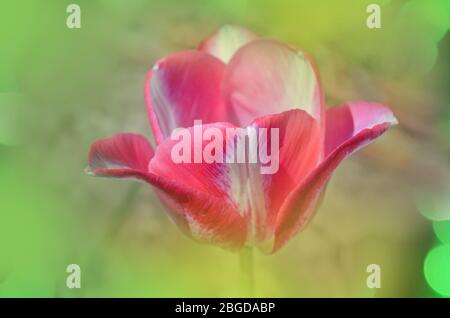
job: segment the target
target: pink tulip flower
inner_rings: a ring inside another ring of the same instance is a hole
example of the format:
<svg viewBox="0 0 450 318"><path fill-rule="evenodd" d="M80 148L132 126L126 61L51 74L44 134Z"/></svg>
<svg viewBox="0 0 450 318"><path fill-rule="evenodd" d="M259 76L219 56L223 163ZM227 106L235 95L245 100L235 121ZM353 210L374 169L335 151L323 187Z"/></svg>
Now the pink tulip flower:
<svg viewBox="0 0 450 318"><path fill-rule="evenodd" d="M212 243L231 250L238 250L247 246L255 246L268 254L277 251L309 222L315 211L322 193L333 172L342 160L359 148L375 139L397 122L388 106L364 101L350 102L326 110L324 96L316 67L308 55L292 47L273 40L262 39L249 30L234 26L225 26L201 43L197 49L172 54L159 60L148 73L145 85L145 95L148 115L156 143L154 149L144 136L128 133L122 133L94 143L91 147L88 160L90 173L96 176L139 179L152 186L175 222L184 233L198 241ZM262 174L252 164L202 163L174 163L170 156L174 141L169 137L175 128L193 126L194 120L201 120L209 127L259 127L279 129L279 170L274 174Z"/></svg>

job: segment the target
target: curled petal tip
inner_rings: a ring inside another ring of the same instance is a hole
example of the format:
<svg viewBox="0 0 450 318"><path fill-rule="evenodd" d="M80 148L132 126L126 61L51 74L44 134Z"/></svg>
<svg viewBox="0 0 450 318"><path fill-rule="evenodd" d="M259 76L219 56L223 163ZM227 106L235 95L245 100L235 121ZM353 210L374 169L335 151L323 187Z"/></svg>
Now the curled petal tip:
<svg viewBox="0 0 450 318"><path fill-rule="evenodd" d="M399 122L397 118L392 114L392 120L390 122L390 126L394 126L399 124Z"/></svg>
<svg viewBox="0 0 450 318"><path fill-rule="evenodd" d="M94 176L96 175L90 167L89 166L84 169L84 173L89 176Z"/></svg>

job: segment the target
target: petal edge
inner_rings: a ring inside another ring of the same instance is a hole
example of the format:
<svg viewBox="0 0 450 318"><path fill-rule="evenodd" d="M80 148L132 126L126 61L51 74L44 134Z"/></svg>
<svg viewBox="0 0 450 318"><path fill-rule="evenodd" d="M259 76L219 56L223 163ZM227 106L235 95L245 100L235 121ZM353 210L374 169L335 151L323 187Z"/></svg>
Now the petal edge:
<svg viewBox="0 0 450 318"><path fill-rule="evenodd" d="M332 173L337 167L341 161L361 147L369 143L385 132L391 125L390 123L381 123L371 128L367 128L362 130L356 135L352 137L343 143L324 160L308 177L304 182L291 192L281 208L276 225L276 236L274 248L272 253L280 249L284 244L307 224L312 217L316 209L322 193Z"/></svg>

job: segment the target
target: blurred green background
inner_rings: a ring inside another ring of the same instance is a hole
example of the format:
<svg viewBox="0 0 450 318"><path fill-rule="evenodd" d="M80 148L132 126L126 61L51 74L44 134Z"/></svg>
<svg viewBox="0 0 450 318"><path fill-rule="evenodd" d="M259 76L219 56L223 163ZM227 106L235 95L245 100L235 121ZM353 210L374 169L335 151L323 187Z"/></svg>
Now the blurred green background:
<svg viewBox="0 0 450 318"><path fill-rule="evenodd" d="M329 106L350 100L364 99L390 104L401 123L373 144L354 155L340 166L329 184L323 204L310 225L277 254L269 256L257 253L255 261L255 296L286 297L414 297L450 296L450 177L449 168L450 124L449 68L450 44L450 0L333 0L313 1L291 0L182 0L156 1L134 0L19 1L5 0L0 3L0 296L87 297L97 296L146 297L233 297L240 296L239 262L236 255L213 246L200 245L183 236L170 220L149 186L126 181L91 178L84 174L89 146L94 141L122 131L137 132L152 137L145 111L143 88L146 72L158 58L173 52L193 48L204 38L224 24L236 24L248 27L261 35L290 43L312 54L318 65ZM382 29L368 29L366 7L371 3L381 4ZM366 267L373 263L381 265L382 289L368 289ZM81 289L67 289L66 266L73 263L81 266ZM68 29L66 8L71 2L81 6L81 29Z"/></svg>

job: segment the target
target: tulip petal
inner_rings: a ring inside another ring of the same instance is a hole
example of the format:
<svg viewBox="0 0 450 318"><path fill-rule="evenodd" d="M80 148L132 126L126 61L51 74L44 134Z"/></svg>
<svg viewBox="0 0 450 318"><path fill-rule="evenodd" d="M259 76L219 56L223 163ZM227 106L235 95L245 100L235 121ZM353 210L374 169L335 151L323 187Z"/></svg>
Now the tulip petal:
<svg viewBox="0 0 450 318"><path fill-rule="evenodd" d="M203 152L208 142L202 139L205 131L209 128L217 128L222 138L220 145L223 155L222 162L226 152L226 128L234 128L233 124L223 123L215 123L196 126L177 130L183 133L173 135L165 140L157 147L155 155L148 165L148 170L153 173L171 179L175 178L184 184L201 192L208 193L218 197L222 197L226 195L225 189L218 183L216 179L223 179L224 169L226 169L225 163L205 163L203 159ZM178 151L177 147L181 142L185 142L185 149L186 153L184 162L177 158L183 151ZM197 151L200 156L195 158Z"/></svg>
<svg viewBox="0 0 450 318"><path fill-rule="evenodd" d="M237 50L246 44L258 38L256 34L249 30L245 28L233 25L225 25L217 31L210 36L199 45L199 50L203 51L212 55L223 61L224 63L228 63Z"/></svg>
<svg viewBox="0 0 450 318"><path fill-rule="evenodd" d="M396 124L397 122L392 112L388 106L377 103L373 103L360 101L358 102L353 102L331 108L327 110L326 117L325 155L325 158L340 145L344 142L364 129L373 127L382 123L387 123Z"/></svg>
<svg viewBox="0 0 450 318"><path fill-rule="evenodd" d="M262 128L273 129L278 129L279 133L279 167L275 174L267 174L263 176L263 181L265 185L265 199L267 207L267 214L265 226L265 235L273 235L274 231L276 218L279 210L282 204L288 195L296 185L302 182L317 165L319 161L321 153L321 132L319 123L303 110L291 110L280 114L265 116L254 121L252 125ZM268 140L269 146L270 149L273 140ZM260 143L265 140L259 140Z"/></svg>
<svg viewBox="0 0 450 318"><path fill-rule="evenodd" d="M229 63L224 80L224 96L227 104L235 113L241 126L245 126L258 117L278 113L292 109L303 109L316 119L321 117L324 107L324 101L319 79L308 56L287 46L271 40L255 40L238 50Z"/></svg>
<svg viewBox="0 0 450 318"><path fill-rule="evenodd" d="M150 160L154 155L153 150L145 137L130 133L121 133L107 139L97 141L91 147L88 157L88 173L95 176L118 178L128 178L141 180L153 185L158 188L162 188L166 191L158 191L158 195L163 202L173 201L170 196L181 198L183 193L181 190L177 191L175 186L154 175L149 174L147 171ZM182 231L189 235L190 233L183 215L172 209L171 217L180 227Z"/></svg>
<svg viewBox="0 0 450 318"><path fill-rule="evenodd" d="M168 179L177 178L184 186L204 194L209 198L214 198L220 201L219 211L225 209L229 215L223 214L223 218L213 217L202 211L198 211L197 215L205 217L205 221L211 221L211 226L194 217L200 228L213 226L215 222L226 224L230 223L241 230L234 231L238 236L231 241L244 239L246 244L252 244L257 243L257 223L262 226L264 222L254 218L266 216L263 186L258 163L238 163L235 159L234 163L227 162L227 159L233 158L234 151L233 147L240 137L235 129L239 128L227 123L215 123L208 125L189 127L187 136L192 136L192 140L188 142L185 150L190 152L184 163L173 157L179 150L174 151L181 140L167 139L159 145L155 154L149 165L149 171ZM214 152L218 151L220 155L217 160L207 160L205 155L195 162L195 152L203 154L217 137L217 148ZM211 129L215 129L217 133L214 139L206 140L201 137ZM200 138L200 143L196 143L196 138ZM213 209L210 213L216 213ZM232 130L227 132L227 128Z"/></svg>
<svg viewBox="0 0 450 318"><path fill-rule="evenodd" d="M168 180L177 180L180 186L195 192L200 199L188 204L181 204L186 214L186 218L194 238L198 240L217 244L230 249L240 248L246 242L248 221L245 216L238 211L238 207L228 199L228 188L226 182L229 171L226 163L215 163L195 162L195 151L199 148L201 155L208 143L201 140L199 145L192 139L188 140L186 151L190 151L189 160L183 163L174 158L173 150L180 141L169 137L159 145L154 156L149 165L149 172ZM232 124L218 123L216 124L197 126L200 131L199 139L201 138L205 129L213 127L219 129L220 134L226 136L225 129L229 127L233 128ZM196 136L195 126L185 130L192 138ZM223 138L220 142L221 151L225 157L226 151L226 143Z"/></svg>
<svg viewBox="0 0 450 318"><path fill-rule="evenodd" d="M350 106L350 108L357 107L359 111L351 111L352 115L360 116L365 118L354 119L352 134L348 134L346 139L328 139L339 145L328 154L324 161L300 184L291 192L283 204L277 217L276 223L274 252L281 248L287 241L306 225L313 215L322 192L333 172L337 167L341 161L358 149L374 140L388 129L392 125L397 123L396 119L389 110L385 106L378 108L381 105L369 106L368 102L361 106ZM335 124L334 128L341 127L347 127L344 131L349 128L349 121L343 109L335 110L336 119L342 115L346 119L342 125ZM383 117L380 111L373 111L375 106L378 110L385 110ZM369 111L373 110L369 116L365 115L364 111Z"/></svg>
<svg viewBox="0 0 450 318"><path fill-rule="evenodd" d="M247 221L236 212L235 207L229 204L224 204L224 201L212 195L200 192L186 186L177 185L183 190L181 197L178 193L171 191L167 191L167 184L161 184L157 185L153 184L164 193L162 200L171 213L176 215L176 222L184 232L197 241L205 243L215 244L230 250L238 250L243 247L246 242L247 230ZM177 221L181 217L183 222ZM150 172L149 175L154 175ZM169 180L165 177L164 180Z"/></svg>
<svg viewBox="0 0 450 318"><path fill-rule="evenodd" d="M188 51L171 55L157 62L153 68L148 74L145 86L145 95L148 114L157 144L169 136L173 129L180 127L191 127L196 119L206 122L229 121L221 93L221 88L225 67L221 61L208 54L198 51Z"/></svg>
<svg viewBox="0 0 450 318"><path fill-rule="evenodd" d="M200 241L204 241L219 245L229 249L239 249L245 243L246 225L243 219L228 205L224 205L222 201L213 196L207 195L192 188L181 185L177 182L177 178L168 178L147 171L148 163L153 155L153 151L144 137L131 134L120 134L111 138L99 141L93 144L89 155L89 168L92 175L98 176L122 178L131 178L144 181L155 187L158 195L169 209L170 215L184 233Z"/></svg>
<svg viewBox="0 0 450 318"><path fill-rule="evenodd" d="M146 173L148 164L153 155L153 151L147 139L143 136L130 133L121 133L109 138L95 142L91 147L88 157L89 167L92 171L99 169L130 169Z"/></svg>

